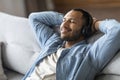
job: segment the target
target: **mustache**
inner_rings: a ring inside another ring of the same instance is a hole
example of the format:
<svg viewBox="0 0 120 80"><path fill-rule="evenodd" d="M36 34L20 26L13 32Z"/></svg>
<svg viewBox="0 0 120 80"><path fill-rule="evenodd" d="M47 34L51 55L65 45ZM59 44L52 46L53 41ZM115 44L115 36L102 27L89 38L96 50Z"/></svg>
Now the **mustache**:
<svg viewBox="0 0 120 80"><path fill-rule="evenodd" d="M64 29L68 31L72 31L72 29L68 27L64 26L63 25L60 29L60 31Z"/></svg>

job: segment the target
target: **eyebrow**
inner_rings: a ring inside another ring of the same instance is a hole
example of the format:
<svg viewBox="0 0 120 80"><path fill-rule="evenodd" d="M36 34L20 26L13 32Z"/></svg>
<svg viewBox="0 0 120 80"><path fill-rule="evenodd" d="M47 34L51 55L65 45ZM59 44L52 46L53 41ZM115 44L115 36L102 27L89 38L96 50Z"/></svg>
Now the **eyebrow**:
<svg viewBox="0 0 120 80"><path fill-rule="evenodd" d="M64 17L63 19L75 20L76 22L76 19L74 18L66 18Z"/></svg>

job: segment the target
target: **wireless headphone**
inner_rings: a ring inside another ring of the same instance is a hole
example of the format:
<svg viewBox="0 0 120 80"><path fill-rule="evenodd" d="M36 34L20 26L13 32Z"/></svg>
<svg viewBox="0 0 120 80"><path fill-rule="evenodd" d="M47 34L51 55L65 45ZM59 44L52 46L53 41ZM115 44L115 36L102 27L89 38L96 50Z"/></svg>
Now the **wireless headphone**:
<svg viewBox="0 0 120 80"><path fill-rule="evenodd" d="M86 20L86 23L82 26L81 33L83 35L85 39L90 37L91 36L93 32L92 31L92 26L91 28L92 24L92 20L93 22L92 17L91 18L89 15L88 20Z"/></svg>

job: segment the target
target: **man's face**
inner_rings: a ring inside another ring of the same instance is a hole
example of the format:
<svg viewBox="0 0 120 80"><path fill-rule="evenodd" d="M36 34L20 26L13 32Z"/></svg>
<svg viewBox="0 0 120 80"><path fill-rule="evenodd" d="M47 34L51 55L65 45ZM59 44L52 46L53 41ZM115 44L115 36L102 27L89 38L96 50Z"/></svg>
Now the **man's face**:
<svg viewBox="0 0 120 80"><path fill-rule="evenodd" d="M82 15L84 15L80 12L71 10L72 11L70 11L64 16L63 21L60 27L61 37L63 40L70 41L74 41L80 39L81 35L82 37L81 33L81 29L83 24Z"/></svg>

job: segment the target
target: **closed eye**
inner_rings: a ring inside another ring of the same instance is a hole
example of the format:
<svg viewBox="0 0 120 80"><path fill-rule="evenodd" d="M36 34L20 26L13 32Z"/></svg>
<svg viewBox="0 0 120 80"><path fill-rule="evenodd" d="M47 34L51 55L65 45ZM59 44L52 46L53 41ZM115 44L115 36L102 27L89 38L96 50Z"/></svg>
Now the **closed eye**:
<svg viewBox="0 0 120 80"><path fill-rule="evenodd" d="M63 22L67 21L65 20L67 19L63 18Z"/></svg>
<svg viewBox="0 0 120 80"><path fill-rule="evenodd" d="M63 22L67 22L65 21L72 23L76 23L76 20L72 19L72 18L67 20L66 18L63 18Z"/></svg>
<svg viewBox="0 0 120 80"><path fill-rule="evenodd" d="M76 21L72 19L69 21L72 23L76 23Z"/></svg>

